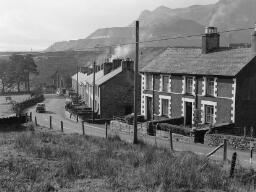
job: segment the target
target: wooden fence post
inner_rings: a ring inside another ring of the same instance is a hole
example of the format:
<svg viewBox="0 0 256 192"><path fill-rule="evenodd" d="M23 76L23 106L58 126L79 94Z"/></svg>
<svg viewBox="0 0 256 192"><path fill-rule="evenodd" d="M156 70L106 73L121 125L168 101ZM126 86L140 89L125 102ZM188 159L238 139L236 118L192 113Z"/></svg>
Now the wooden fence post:
<svg viewBox="0 0 256 192"><path fill-rule="evenodd" d="M105 123L105 132L106 130L105 134L107 140L108 137L108 126L106 121Z"/></svg>
<svg viewBox="0 0 256 192"><path fill-rule="evenodd" d="M155 126L155 144L157 147L157 132L158 122Z"/></svg>
<svg viewBox="0 0 256 192"><path fill-rule="evenodd" d="M172 152L173 150L173 145L172 132L171 131L169 132L170 138L170 148Z"/></svg>
<svg viewBox="0 0 256 192"><path fill-rule="evenodd" d="M247 136L246 127L244 127L244 137L246 137Z"/></svg>
<svg viewBox="0 0 256 192"><path fill-rule="evenodd" d="M226 161L227 159L227 139L224 139L224 144L223 149L224 147L223 152L223 161Z"/></svg>
<svg viewBox="0 0 256 192"><path fill-rule="evenodd" d="M32 112L30 112L30 120L32 123Z"/></svg>
<svg viewBox="0 0 256 192"><path fill-rule="evenodd" d="M50 129L52 129L52 116L50 116Z"/></svg>
<svg viewBox="0 0 256 192"><path fill-rule="evenodd" d="M252 164L253 154L253 150L254 146L252 141L250 141L250 164Z"/></svg>
<svg viewBox="0 0 256 192"><path fill-rule="evenodd" d="M253 126L251 126L250 130L251 138L253 138L253 134L254 130L253 131Z"/></svg>
<svg viewBox="0 0 256 192"><path fill-rule="evenodd" d="M63 121L61 121L61 132L64 132L63 125Z"/></svg>
<svg viewBox="0 0 256 192"><path fill-rule="evenodd" d="M35 115L34 119L35 117L35 125L37 126L38 125L37 122L37 117Z"/></svg>
<svg viewBox="0 0 256 192"><path fill-rule="evenodd" d="M84 136L85 134L85 132L84 121L82 121L82 130Z"/></svg>
<svg viewBox="0 0 256 192"><path fill-rule="evenodd" d="M233 152L231 166L230 173L230 177L233 178L234 176L235 164L236 166L237 153L235 152L234 154Z"/></svg>

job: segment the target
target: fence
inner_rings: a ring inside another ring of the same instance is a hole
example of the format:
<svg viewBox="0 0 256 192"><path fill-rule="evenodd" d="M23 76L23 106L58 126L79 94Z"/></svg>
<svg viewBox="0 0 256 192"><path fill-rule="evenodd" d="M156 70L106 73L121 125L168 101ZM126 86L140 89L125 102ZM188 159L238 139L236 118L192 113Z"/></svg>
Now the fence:
<svg viewBox="0 0 256 192"><path fill-rule="evenodd" d="M107 134L108 129L108 125L106 124L101 126L101 128L90 125L87 123L83 121L71 121L68 117L66 121L61 117L53 115L46 116L45 114L41 116L41 115L34 114L30 111L29 117L34 123L37 126L42 126L47 128L50 130L56 130L60 131L64 133L76 133L86 135L98 136L103 137L107 137L108 133Z"/></svg>
<svg viewBox="0 0 256 192"><path fill-rule="evenodd" d="M175 150L175 146L173 145L173 141L177 139L183 138L183 136L174 134L173 133L160 130L156 130L155 136L151 136L147 134L147 130L148 122L140 123L139 122L138 126L138 135L140 140L146 141L145 143L152 144L148 141L152 140L154 144L158 146L158 142L163 141L165 142L165 147L168 147L171 151ZM124 122L123 118L114 118L116 119L110 122L110 128L107 124L99 130L101 137L106 137L113 136L117 135L122 136L124 135L132 137L134 132L133 129L133 125L130 125ZM68 132L68 129L72 129L74 131L75 127L77 129L77 133L84 135L90 135L99 136L88 132L90 125L86 124L83 122L76 123L72 122L71 126L69 126L68 122L63 122L62 120L49 115L49 118L43 123L47 123L47 127L50 129L57 129L62 132ZM206 154L207 158L223 147L223 160L226 161L228 160L227 153L227 147L228 143L226 139L224 142L210 153ZM235 172L234 172L236 164L239 160L237 154L233 154L231 166L230 171L230 177L233 177ZM248 182L256 182L256 174L254 173L246 178L248 179L241 179L241 181ZM41 124L41 122L38 122L37 116L32 117L32 113L30 113L30 118L34 120L36 125ZM191 139L187 137L188 143L191 142ZM205 168L207 166L202 166L199 171ZM68 127L66 127L67 125L68 123Z"/></svg>

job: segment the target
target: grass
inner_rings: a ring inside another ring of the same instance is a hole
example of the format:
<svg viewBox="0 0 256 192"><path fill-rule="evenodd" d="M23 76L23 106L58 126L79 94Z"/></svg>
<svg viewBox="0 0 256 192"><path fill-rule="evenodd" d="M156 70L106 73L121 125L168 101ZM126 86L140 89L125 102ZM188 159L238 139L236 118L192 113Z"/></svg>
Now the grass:
<svg viewBox="0 0 256 192"><path fill-rule="evenodd" d="M0 145L1 150L6 149L5 153L1 154L6 156L0 158L0 192L25 192L29 191L33 192L66 191L74 192L91 191L107 192L114 191L141 191L149 192L157 191L166 192L170 191L174 192L221 191L250 191L248 183L243 184L240 182L246 170L238 170L240 174L233 179L228 178L229 173L223 169L221 164L217 162L213 162L203 157L196 155L191 152L171 153L167 150L148 146L142 143L135 146L121 141L118 137L107 140L100 138L76 135L66 135L54 132L48 132L43 130L34 130L30 128L30 130L18 133L2 133ZM198 170L205 164L207 164L206 168L201 171Z"/></svg>

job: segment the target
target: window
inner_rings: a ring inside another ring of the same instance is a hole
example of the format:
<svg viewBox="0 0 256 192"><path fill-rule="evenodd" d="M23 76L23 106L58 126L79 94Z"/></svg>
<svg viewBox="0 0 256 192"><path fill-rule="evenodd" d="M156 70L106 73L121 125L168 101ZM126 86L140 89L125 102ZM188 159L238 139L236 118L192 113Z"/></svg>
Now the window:
<svg viewBox="0 0 256 192"><path fill-rule="evenodd" d="M191 94L193 93L193 78L191 77L187 77L186 80L186 93Z"/></svg>
<svg viewBox="0 0 256 192"><path fill-rule="evenodd" d="M162 116L168 117L168 112L169 100L167 99L162 99Z"/></svg>
<svg viewBox="0 0 256 192"><path fill-rule="evenodd" d="M161 76L159 75L153 75L153 84L154 88L153 86L154 90L159 91L160 89L160 80Z"/></svg>
<svg viewBox="0 0 256 192"><path fill-rule="evenodd" d="M152 75L147 75L146 78L146 89L149 90L153 90L152 84L153 86L152 80L152 78L153 80Z"/></svg>
<svg viewBox="0 0 256 192"><path fill-rule="evenodd" d="M206 81L206 95L213 96L214 96L214 78L207 78Z"/></svg>
<svg viewBox="0 0 256 192"><path fill-rule="evenodd" d="M208 124L213 124L214 116L214 107L209 105L205 105L205 123Z"/></svg>
<svg viewBox="0 0 256 192"><path fill-rule="evenodd" d="M162 79L162 91L164 92L168 92L169 88L169 76L163 76Z"/></svg>

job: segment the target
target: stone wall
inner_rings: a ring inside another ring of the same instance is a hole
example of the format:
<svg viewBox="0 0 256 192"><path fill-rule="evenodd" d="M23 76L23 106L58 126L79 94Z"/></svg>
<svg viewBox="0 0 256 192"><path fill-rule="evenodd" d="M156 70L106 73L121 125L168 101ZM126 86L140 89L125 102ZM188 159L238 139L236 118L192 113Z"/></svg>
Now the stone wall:
<svg viewBox="0 0 256 192"><path fill-rule="evenodd" d="M205 137L205 143L209 145L214 147L218 146L223 143L223 142L225 138L228 140L228 146L233 149L238 150L249 151L250 149L250 144L251 138L249 137L243 137L227 135L215 134L206 134ZM251 141L253 141L254 151L256 151L256 140L255 138Z"/></svg>
<svg viewBox="0 0 256 192"><path fill-rule="evenodd" d="M117 121L111 121L110 123L110 127L108 131L108 134L113 136L118 135L121 133L124 134L133 134L133 125L131 125ZM188 137L173 133L172 136L173 136L173 140L174 142L189 143L187 144L195 142L193 137ZM145 139L147 136L150 137L155 137L153 136L149 136L147 133L147 123L142 123L144 124L138 124L138 137L141 138ZM160 130L158 130L157 129L156 134L157 139L164 140L166 140L166 142L169 142L169 132Z"/></svg>
<svg viewBox="0 0 256 192"><path fill-rule="evenodd" d="M129 134L133 134L133 129L134 129L133 125L129 125L129 124L114 120L110 122L109 134L114 135L119 135L119 133ZM138 124L137 128L138 130L138 135L145 136L147 135L147 124L145 123L141 124Z"/></svg>

